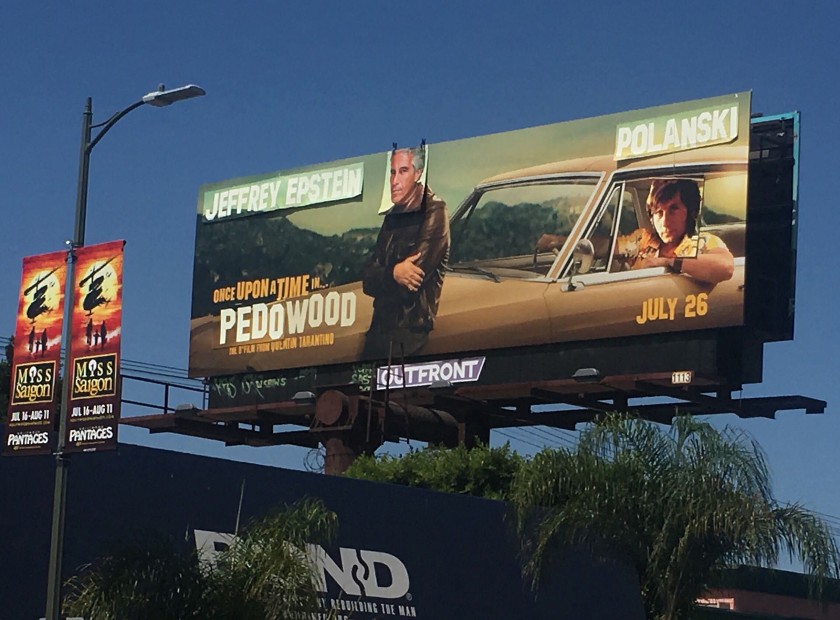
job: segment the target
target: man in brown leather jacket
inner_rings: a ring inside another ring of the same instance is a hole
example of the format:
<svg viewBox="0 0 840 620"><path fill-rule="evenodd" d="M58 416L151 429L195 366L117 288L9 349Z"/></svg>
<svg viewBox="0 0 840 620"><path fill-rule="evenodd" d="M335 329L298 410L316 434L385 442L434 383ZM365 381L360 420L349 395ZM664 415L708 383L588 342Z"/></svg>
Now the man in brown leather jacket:
<svg viewBox="0 0 840 620"><path fill-rule="evenodd" d="M419 352L427 341L437 312L450 245L448 216L445 203L421 182L425 161L425 148L402 149L391 152L390 189L393 206L384 219L372 254L364 270L363 291L374 299L372 321L366 337L363 355L365 359L399 358Z"/></svg>

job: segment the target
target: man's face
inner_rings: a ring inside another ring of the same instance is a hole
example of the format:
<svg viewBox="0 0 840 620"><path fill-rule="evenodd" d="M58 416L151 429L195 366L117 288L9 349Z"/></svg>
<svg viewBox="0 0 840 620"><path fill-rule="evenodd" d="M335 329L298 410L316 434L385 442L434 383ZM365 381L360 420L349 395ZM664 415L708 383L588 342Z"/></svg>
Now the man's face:
<svg viewBox="0 0 840 620"><path fill-rule="evenodd" d="M655 229L663 243L668 244L679 243L686 233L688 210L682 200L681 196L678 192L675 196L663 202L655 204L651 214L652 219Z"/></svg>
<svg viewBox="0 0 840 620"><path fill-rule="evenodd" d="M411 153L407 151L396 151L391 158L390 180L391 200L395 205L404 205L408 202L410 197L421 177L421 171L415 169L413 163Z"/></svg>

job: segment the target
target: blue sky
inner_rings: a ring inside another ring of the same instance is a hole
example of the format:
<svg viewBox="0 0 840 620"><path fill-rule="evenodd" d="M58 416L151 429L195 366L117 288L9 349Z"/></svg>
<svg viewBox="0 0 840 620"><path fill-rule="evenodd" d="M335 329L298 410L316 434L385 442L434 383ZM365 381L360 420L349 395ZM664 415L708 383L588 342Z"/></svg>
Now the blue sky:
<svg viewBox="0 0 840 620"><path fill-rule="evenodd" d="M835 144L840 138L838 122L840 45L835 34L840 12L837 3L727 2L682 3L508 2L342 3L194 2L10 1L0 7L0 52L4 97L0 112L0 181L3 249L0 253L0 336L12 334L22 256L60 250L72 235L81 115L86 97L93 97L94 121L101 121L162 83L172 87L192 82L205 87L208 96L167 108L143 107L124 119L93 151L88 209L87 243L126 238L123 350L126 359L186 368L196 198L201 184L385 150L393 143L437 142L752 89L754 111L770 114L802 111L802 140L796 337L793 341L765 347L764 384L745 386L742 397L800 394L828 400L826 414L780 413L775 420L741 420L731 415L716 418L751 432L769 455L777 496L840 517L840 458L834 444L840 436L837 309L840 274L835 248L839 225ZM126 441L301 468L304 452L294 449L227 449L213 442L152 435L123 427L120 435Z"/></svg>

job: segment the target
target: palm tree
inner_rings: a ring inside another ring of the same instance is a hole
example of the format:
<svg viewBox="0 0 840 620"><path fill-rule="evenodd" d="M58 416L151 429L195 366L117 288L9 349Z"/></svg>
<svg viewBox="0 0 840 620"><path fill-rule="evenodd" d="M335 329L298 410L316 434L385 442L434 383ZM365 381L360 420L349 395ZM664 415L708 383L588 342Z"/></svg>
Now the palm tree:
<svg viewBox="0 0 840 620"><path fill-rule="evenodd" d="M205 620L275 620L301 617L317 609L315 568L306 552L306 543L323 543L331 537L336 525L336 516L319 502L306 500L262 518L250 526L211 562L201 558L194 549L186 550L171 541L152 540L137 544L121 545L68 580L64 612L94 620L138 620L152 618L159 620L183 620L193 618Z"/></svg>
<svg viewBox="0 0 840 620"><path fill-rule="evenodd" d="M317 579L312 561L306 550L308 543L321 544L331 538L336 527L336 514L326 510L320 502L306 501L297 504L292 508L270 514L249 527L244 536L236 539L217 559L210 574L211 592L208 599L214 615L207 617L234 620L286 620L297 617L304 618L317 609Z"/></svg>
<svg viewBox="0 0 840 620"><path fill-rule="evenodd" d="M115 545L108 554L98 559L95 563L82 567L80 574L68 580L68 595L65 601L64 613L99 620L139 620L143 618L158 618L162 620L191 619L198 620L205 617L204 600L208 586L206 575L202 572L195 549L187 552L173 541L162 537L155 537L142 542Z"/></svg>
<svg viewBox="0 0 840 620"><path fill-rule="evenodd" d="M649 619L674 620L685 618L694 601L703 594L711 576L724 567L741 564L773 566L783 551L802 560L806 571L814 577L815 593L819 594L823 579L838 575L838 549L825 522L799 505L779 504L772 496L766 459L757 444L741 431L727 427L723 431L688 416L677 417L669 430L645 420L610 415L583 431L575 449L545 450L523 466L513 487L518 529L523 538L524 568L536 588L545 565L571 545L630 560L639 575L642 597Z"/></svg>

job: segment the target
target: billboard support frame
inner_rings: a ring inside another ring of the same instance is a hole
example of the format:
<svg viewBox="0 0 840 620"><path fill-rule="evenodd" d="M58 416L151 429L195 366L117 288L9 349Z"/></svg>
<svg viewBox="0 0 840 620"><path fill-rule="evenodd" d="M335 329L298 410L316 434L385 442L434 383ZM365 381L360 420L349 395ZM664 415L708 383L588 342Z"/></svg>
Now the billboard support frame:
<svg viewBox="0 0 840 620"><path fill-rule="evenodd" d="M121 420L122 424L143 428L155 433L166 432L223 441L227 445L273 446L290 445L312 448L323 445L330 456L329 438L339 438L342 446L351 446L358 454L387 441L410 439L443 445L474 445L476 439L486 442L490 430L543 425L573 431L578 423L588 423L609 412L627 414L666 424L679 414L705 415L731 413L743 418L774 418L777 411L804 410L808 414L823 413L827 404L824 400L796 395L732 399L731 394L740 386L726 386L714 378L693 376L694 385L680 386L673 384L673 373L651 373L647 375L607 376L596 383L582 384L572 379L550 381L538 386L525 384L508 386L493 397L479 386L446 388L446 393L430 388L389 391L389 402L362 395L352 386L339 391L334 386L315 388L318 397L315 404L298 404L291 401L136 416ZM333 411L338 394L349 406L337 410L333 423L323 414L315 421L320 406ZM564 405L570 407L561 411L537 412L532 407L540 405ZM298 425L304 430L269 432L261 429L275 426ZM471 424L469 409L479 410L484 417L481 425ZM367 427L382 429L379 437L364 435ZM652 396L668 402L647 403ZM340 473L341 469L330 468L329 473ZM445 421L454 418L454 425Z"/></svg>

